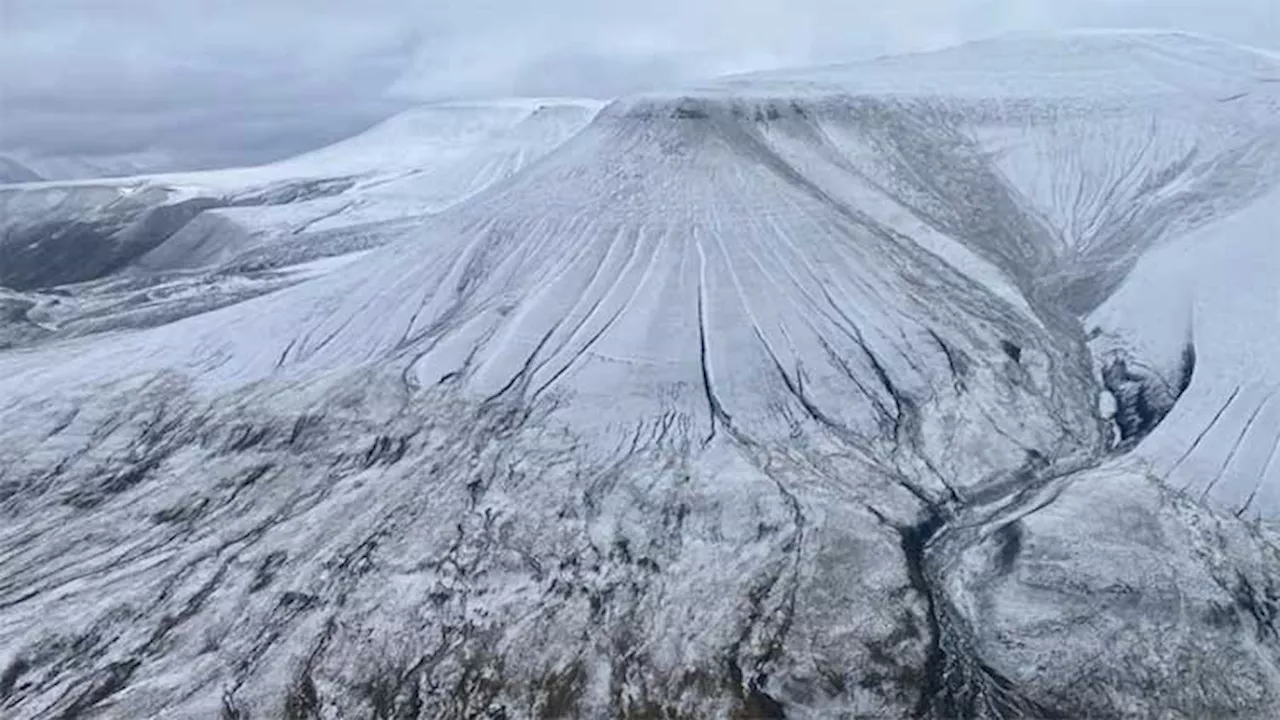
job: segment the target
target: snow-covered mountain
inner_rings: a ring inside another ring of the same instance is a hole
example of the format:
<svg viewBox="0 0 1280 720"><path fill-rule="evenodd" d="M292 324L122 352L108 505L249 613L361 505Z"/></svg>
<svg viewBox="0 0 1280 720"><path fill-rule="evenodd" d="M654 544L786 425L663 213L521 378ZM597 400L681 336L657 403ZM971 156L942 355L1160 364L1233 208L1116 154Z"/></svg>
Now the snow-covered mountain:
<svg viewBox="0 0 1280 720"><path fill-rule="evenodd" d="M0 188L0 285L34 294L21 301L31 322L0 328L0 345L38 336L64 336L120 327L160 323L267 292L336 266L334 258L367 250L402 234L404 227L498 182L553 149L588 122L599 106L593 101L551 99L426 106L398 115L358 136L318 151L263 167L102 180L39 183ZM39 291L61 285L56 295Z"/></svg>
<svg viewBox="0 0 1280 720"><path fill-rule="evenodd" d="M569 101L428 110L400 117L359 138L270 168L108 183L26 185L0 194L9 232L2 251L7 349L0 363L0 709L19 717L1264 717L1280 713L1280 554L1274 521L1280 511L1280 347L1280 60L1260 52L1182 34L1097 33L1014 37L877 62L738 77L594 107ZM30 229L52 214L84 236Z"/></svg>
<svg viewBox="0 0 1280 720"><path fill-rule="evenodd" d="M22 152L9 152L2 162L6 161L25 167L32 177L14 177L6 181L10 183L44 180L70 180L84 178L104 178L130 176L147 173L155 173L170 170L181 165L172 157L159 151L141 151L129 153L106 155L41 155L37 156Z"/></svg>
<svg viewBox="0 0 1280 720"><path fill-rule="evenodd" d="M0 185L38 181L42 179L35 171L15 159L0 155Z"/></svg>

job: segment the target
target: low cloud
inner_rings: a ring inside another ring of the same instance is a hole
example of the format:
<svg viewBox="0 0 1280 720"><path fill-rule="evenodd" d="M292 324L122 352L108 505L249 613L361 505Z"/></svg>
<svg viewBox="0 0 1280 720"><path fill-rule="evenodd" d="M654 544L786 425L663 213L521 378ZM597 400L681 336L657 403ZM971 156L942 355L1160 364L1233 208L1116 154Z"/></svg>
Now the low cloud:
<svg viewBox="0 0 1280 720"><path fill-rule="evenodd" d="M17 148L27 155L163 151L192 165L258 161L283 156L351 133L408 103L436 98L505 95L581 95L605 97L718 74L930 48L1013 30L1114 26L1178 27L1257 45L1280 45L1276 0L1116 0L904 0L895 4L835 0L631 0L476 0L432 4L417 0L204 0L0 0L0 150Z"/></svg>

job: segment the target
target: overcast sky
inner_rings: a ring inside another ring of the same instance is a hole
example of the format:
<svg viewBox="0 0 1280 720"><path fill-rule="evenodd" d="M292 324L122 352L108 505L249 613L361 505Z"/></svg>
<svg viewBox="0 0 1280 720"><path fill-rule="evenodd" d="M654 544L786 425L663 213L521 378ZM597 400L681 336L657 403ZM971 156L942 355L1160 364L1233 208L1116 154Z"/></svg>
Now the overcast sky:
<svg viewBox="0 0 1280 720"><path fill-rule="evenodd" d="M517 94L609 96L681 80L752 69L859 58L889 52L930 48L1008 31L1082 27L1168 27L1198 31L1257 46L1280 48L1280 0L713 0L21 0L0 0L0 149L24 148L28 154L121 153L160 149L198 164L252 160L295 152L350 133L414 99Z"/></svg>

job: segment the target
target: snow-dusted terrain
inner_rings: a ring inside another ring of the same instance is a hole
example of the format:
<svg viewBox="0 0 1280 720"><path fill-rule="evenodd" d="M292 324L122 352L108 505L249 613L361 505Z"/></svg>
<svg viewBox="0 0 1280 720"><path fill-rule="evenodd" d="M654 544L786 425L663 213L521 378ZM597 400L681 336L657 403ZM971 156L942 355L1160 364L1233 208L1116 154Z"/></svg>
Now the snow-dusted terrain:
<svg viewBox="0 0 1280 720"><path fill-rule="evenodd" d="M52 155L33 156L27 153L0 150L0 184L31 182L43 180L82 178L116 177L158 172L176 165L175 159L164 153L155 151L143 151L111 155Z"/></svg>
<svg viewBox="0 0 1280 720"><path fill-rule="evenodd" d="M102 180L24 184L0 188L0 284L30 295L9 301L31 308L29 323L0 327L0 346L121 327L156 324L271 291L334 264L325 259L362 252L404 234L404 228L511 175L564 142L591 119L599 104L591 101L549 99L430 105L402 113L358 136L299 157L262 167Z"/></svg>
<svg viewBox="0 0 1280 720"><path fill-rule="evenodd" d="M0 191L0 321L0 569L0 712L17 717L937 717L1269 717L1280 713L1280 457L1280 59L1208 39L1177 34L1101 33L1008 38L869 63L746 76L594 106L567 100L427 108L323 151L265 168L101 183L24 185ZM40 227L52 215L76 232Z"/></svg>
<svg viewBox="0 0 1280 720"><path fill-rule="evenodd" d="M0 155L0 184L31 182L42 180L41 176L24 164L15 159Z"/></svg>

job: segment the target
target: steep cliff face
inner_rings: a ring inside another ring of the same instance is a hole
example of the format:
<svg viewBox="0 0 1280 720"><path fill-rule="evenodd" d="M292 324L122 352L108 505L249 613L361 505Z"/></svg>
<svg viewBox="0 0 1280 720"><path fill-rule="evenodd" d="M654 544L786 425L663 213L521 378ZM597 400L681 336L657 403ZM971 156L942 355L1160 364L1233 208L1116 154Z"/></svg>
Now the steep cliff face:
<svg viewBox="0 0 1280 720"><path fill-rule="evenodd" d="M1107 35L996 42L868 65L745 79L614 102L554 151L442 212L387 226L376 249L290 281L276 292L146 329L50 341L0 353L0 648L0 708L22 717L827 717L1264 716L1280 711L1280 646L1274 626L1280 563L1271 523L1280 466L1266 451L1279 432L1264 351L1280 321L1273 273L1280 159L1280 68L1252 52L1183 36ZM1169 480L1170 461L1183 473L1221 464L1197 496ZM204 251L196 230L168 250L167 264ZM1225 77L1248 92L1227 100L1208 95ZM232 262L220 270L232 282L251 271ZM1170 57L1189 70L1159 82Z"/></svg>

